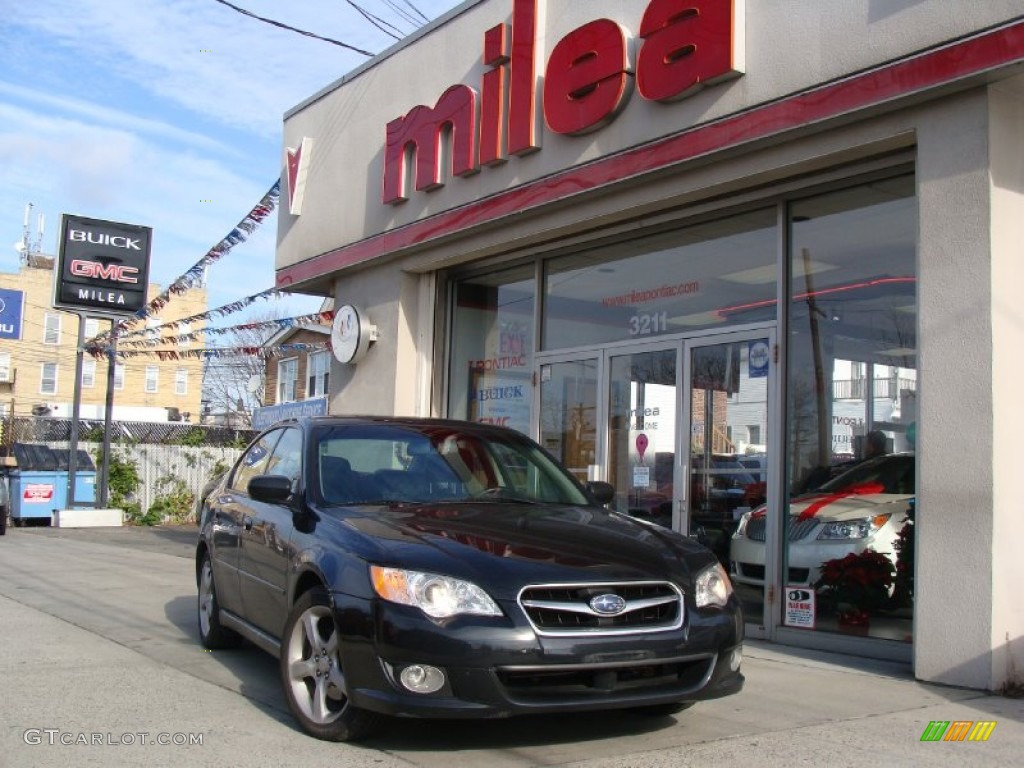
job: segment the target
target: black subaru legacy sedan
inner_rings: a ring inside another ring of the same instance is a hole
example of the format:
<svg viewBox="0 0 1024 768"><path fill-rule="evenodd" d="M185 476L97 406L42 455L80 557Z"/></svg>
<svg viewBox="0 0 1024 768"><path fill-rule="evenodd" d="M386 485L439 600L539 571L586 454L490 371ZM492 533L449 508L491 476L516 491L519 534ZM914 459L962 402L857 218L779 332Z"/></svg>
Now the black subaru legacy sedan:
<svg viewBox="0 0 1024 768"><path fill-rule="evenodd" d="M742 615L727 575L712 553L691 539L603 507L614 491L606 482L582 485L539 445L510 429L455 421L402 418L320 417L278 424L259 435L202 501L196 568L200 635L206 648L226 648L244 638L277 657L288 706L304 730L318 739L358 739L387 724L389 715L474 718L618 708L663 714L678 712L697 701L737 693L742 687Z"/></svg>

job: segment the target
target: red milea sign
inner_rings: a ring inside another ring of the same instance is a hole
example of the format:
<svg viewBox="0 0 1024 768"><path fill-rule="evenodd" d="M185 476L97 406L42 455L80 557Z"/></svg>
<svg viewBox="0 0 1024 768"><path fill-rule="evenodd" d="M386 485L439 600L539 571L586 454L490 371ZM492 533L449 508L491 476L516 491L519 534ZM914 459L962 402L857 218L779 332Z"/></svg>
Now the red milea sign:
<svg viewBox="0 0 1024 768"><path fill-rule="evenodd" d="M612 120L629 102L634 84L642 99L665 103L691 95L704 86L742 74L741 52L736 44L743 0L650 0L640 20L637 45L618 22L602 17L568 33L554 46L543 73L542 106L546 126L554 133L575 136L598 130ZM443 186L441 165L443 133L450 132L452 175L467 176L486 166L505 162L510 155L522 155L540 149L536 128L537 75L536 70L537 0L513 0L512 25L500 24L484 32L483 63L489 68L483 75L479 91L466 84L453 85L442 93L433 107L420 105L387 124L382 200L386 205L406 201L406 160L414 157L413 176L415 190L424 191ZM634 64L632 50L638 46Z"/></svg>
<svg viewBox="0 0 1024 768"><path fill-rule="evenodd" d="M47 484L27 484L23 490L22 497L23 503L44 503L52 501L54 493L54 489L53 485Z"/></svg>

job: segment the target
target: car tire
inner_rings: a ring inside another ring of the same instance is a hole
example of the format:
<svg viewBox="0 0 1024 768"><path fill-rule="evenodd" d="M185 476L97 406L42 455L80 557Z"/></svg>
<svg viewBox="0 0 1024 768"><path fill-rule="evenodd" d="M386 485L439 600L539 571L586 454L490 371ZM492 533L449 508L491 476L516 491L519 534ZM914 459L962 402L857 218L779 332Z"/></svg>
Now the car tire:
<svg viewBox="0 0 1024 768"><path fill-rule="evenodd" d="M6 533L7 526L8 510L5 508L0 507L0 536L5 535Z"/></svg>
<svg viewBox="0 0 1024 768"><path fill-rule="evenodd" d="M340 655L340 640L328 594L321 588L314 588L303 594L296 602L290 614L284 630L279 664L282 683L290 711L307 734L328 741L354 741L372 734L383 724L383 716L355 707L348 698Z"/></svg>
<svg viewBox="0 0 1024 768"><path fill-rule="evenodd" d="M217 600L211 561L209 553L204 553L199 573L197 607L200 638L203 645L208 649L215 650L226 649L236 647L240 644L241 638L236 632L223 626L220 621L219 612L219 604Z"/></svg>
<svg viewBox="0 0 1024 768"><path fill-rule="evenodd" d="M675 702L637 707L630 711L638 714L651 717L665 717L674 715L686 710L693 706L696 702L690 701Z"/></svg>

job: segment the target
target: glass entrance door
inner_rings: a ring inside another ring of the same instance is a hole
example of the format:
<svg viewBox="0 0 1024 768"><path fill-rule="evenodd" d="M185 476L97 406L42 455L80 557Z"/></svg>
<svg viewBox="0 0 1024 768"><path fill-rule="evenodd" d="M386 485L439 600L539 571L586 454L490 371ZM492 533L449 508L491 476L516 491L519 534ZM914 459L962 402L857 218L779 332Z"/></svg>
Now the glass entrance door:
<svg viewBox="0 0 1024 768"><path fill-rule="evenodd" d="M612 508L671 528L676 527L675 478L676 458L679 454L678 377L680 344L676 342L668 346L641 348L635 351L609 353L609 382L607 478L617 490Z"/></svg>
<svg viewBox="0 0 1024 768"><path fill-rule="evenodd" d="M617 491L609 507L694 537L714 552L734 579L753 635L764 634L765 534L768 528L770 417L774 383L774 332L761 330L606 349L579 357L550 357L539 361L539 441L581 481L608 480ZM760 568L760 575L743 583L732 550L747 541L735 535L742 522L761 537L761 558L755 565L744 560L743 568Z"/></svg>
<svg viewBox="0 0 1024 768"><path fill-rule="evenodd" d="M539 442L555 456L583 483L598 478L598 390L600 357L541 363L539 367L540 390L539 419Z"/></svg>
<svg viewBox="0 0 1024 768"><path fill-rule="evenodd" d="M686 377L687 451L685 496L683 518L685 531L712 550L732 576L742 601L747 622L764 626L764 561L759 578L749 587L739 579L733 551L741 522L746 526L759 526L763 536L768 519L770 397L774 391L773 333L762 331L687 341L685 345Z"/></svg>

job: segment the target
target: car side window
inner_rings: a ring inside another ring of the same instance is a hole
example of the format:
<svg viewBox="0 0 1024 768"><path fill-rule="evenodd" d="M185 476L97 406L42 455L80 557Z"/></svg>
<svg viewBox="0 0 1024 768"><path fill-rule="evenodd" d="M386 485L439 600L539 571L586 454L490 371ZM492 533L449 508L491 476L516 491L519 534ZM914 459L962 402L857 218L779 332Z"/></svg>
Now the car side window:
<svg viewBox="0 0 1024 768"><path fill-rule="evenodd" d="M267 433L258 439L245 453L235 467L229 486L234 490L247 493L248 483L254 477L268 473L269 461L275 444L281 436L282 430L278 429Z"/></svg>
<svg viewBox="0 0 1024 768"><path fill-rule="evenodd" d="M283 475L291 479L293 491L297 490L302 466L301 456L302 450L302 436L300 430L295 428L286 428L283 432L282 436L275 446L272 457L267 465L266 474Z"/></svg>

